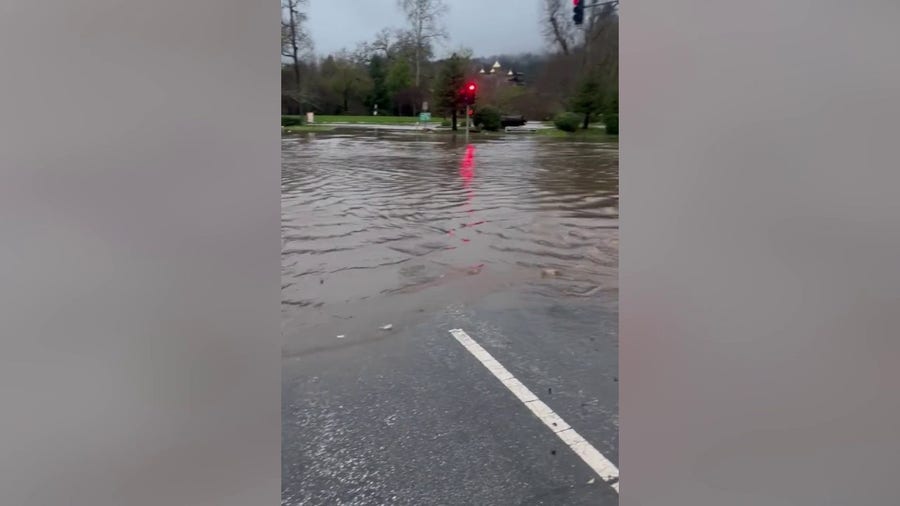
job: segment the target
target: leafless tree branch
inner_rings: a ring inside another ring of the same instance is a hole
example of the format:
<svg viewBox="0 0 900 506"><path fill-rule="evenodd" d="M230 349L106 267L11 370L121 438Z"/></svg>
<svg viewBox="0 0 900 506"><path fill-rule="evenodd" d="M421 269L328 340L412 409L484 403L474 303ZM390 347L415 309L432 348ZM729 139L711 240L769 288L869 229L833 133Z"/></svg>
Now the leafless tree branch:
<svg viewBox="0 0 900 506"><path fill-rule="evenodd" d="M575 43L575 30L572 22L568 20L566 12L563 8L563 4L569 4L564 0L543 0L544 14L546 23L543 29L543 34L545 38L551 45L556 46L565 55L569 55Z"/></svg>
<svg viewBox="0 0 900 506"><path fill-rule="evenodd" d="M448 13L448 6L441 0L397 0L398 5L406 15L415 46L415 87L419 87L421 83L421 62L423 52L428 50L427 46L431 40L443 40L447 38L448 34L442 23L442 18Z"/></svg>

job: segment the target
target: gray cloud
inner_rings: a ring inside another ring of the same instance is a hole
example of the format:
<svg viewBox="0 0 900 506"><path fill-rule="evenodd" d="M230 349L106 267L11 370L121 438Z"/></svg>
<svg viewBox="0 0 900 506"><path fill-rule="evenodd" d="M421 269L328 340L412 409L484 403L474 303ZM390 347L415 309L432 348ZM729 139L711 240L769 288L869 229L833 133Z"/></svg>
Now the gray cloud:
<svg viewBox="0 0 900 506"><path fill-rule="evenodd" d="M540 0L444 0L450 9L445 21L450 37L436 52L440 57L461 46L472 48L476 55L483 56L502 53L539 52L544 48L540 32ZM344 48L351 48L361 41L371 40L378 31L385 27L403 27L405 19L395 0L347 0L341 1L311 0L309 8L309 26L318 54L326 54Z"/></svg>

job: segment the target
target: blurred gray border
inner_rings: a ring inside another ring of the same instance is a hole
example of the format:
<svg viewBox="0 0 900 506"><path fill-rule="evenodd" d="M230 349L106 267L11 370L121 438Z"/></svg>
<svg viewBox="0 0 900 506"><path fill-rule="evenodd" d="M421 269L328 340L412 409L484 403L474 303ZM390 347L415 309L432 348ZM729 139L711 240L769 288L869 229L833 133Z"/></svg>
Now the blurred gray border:
<svg viewBox="0 0 900 506"><path fill-rule="evenodd" d="M0 503L7 505L272 505L280 502L280 174L278 4L221 0L120 2L107 0L37 2L9 1L0 6L0 202L1 214L0 354Z"/></svg>
<svg viewBox="0 0 900 506"><path fill-rule="evenodd" d="M140 505L270 505L279 501L279 172L276 5L216 0L143 2L77 1L7 3L0 8L0 151L2 224L0 314L2 325L0 483L3 504ZM900 445L897 406L898 209L897 198L898 29L900 5L893 1L845 2L679 2L636 0L622 5L622 68L621 439L624 505L880 505L900 503L894 481Z"/></svg>
<svg viewBox="0 0 900 506"><path fill-rule="evenodd" d="M896 463L900 452L900 414L898 366L900 291L900 127L900 1L622 1L621 62L621 172L620 335L621 347L620 438L623 506L900 505Z"/></svg>

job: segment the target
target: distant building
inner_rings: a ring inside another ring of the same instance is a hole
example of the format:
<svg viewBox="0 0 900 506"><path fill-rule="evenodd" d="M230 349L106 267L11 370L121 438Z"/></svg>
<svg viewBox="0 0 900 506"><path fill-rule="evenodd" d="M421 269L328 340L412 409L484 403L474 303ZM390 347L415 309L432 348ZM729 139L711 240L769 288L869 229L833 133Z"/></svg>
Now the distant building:
<svg viewBox="0 0 900 506"><path fill-rule="evenodd" d="M479 76L483 76L489 80L486 82L494 82L495 85L505 82L520 86L524 85L524 74L516 71L510 67L506 72L503 72L503 66L499 61L495 61L487 70L482 65L478 68L477 72ZM505 79L500 78L505 75Z"/></svg>

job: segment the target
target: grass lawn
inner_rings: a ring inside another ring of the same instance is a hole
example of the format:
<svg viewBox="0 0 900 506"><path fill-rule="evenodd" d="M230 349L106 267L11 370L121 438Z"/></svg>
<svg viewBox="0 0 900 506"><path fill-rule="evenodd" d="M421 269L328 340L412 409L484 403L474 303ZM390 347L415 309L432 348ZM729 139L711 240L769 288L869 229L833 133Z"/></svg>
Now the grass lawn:
<svg viewBox="0 0 900 506"><path fill-rule="evenodd" d="M504 130L494 131L473 131L471 135L473 139L489 137L503 137L513 135L520 137L537 136L545 138L550 138L576 140L586 141L618 143L619 137L616 135L610 135L606 134L604 129L600 128L591 128L587 130L579 130L574 133L569 133L554 128L552 129L538 129L531 133L513 134L506 133ZM451 129L433 131L434 133L445 134L452 134ZM460 128L456 135L465 135L465 128Z"/></svg>
<svg viewBox="0 0 900 506"><path fill-rule="evenodd" d="M322 132L333 131L335 127L322 126L316 125L300 125L296 126L282 127L282 133L290 134L297 133L318 132Z"/></svg>
<svg viewBox="0 0 900 506"><path fill-rule="evenodd" d="M547 137L586 140L592 140L608 142L618 142L618 135L610 135L606 133L605 129L601 128L590 128L586 130L580 129L573 133L566 132L555 128L551 129L541 129L536 131L535 135Z"/></svg>
<svg viewBox="0 0 900 506"><path fill-rule="evenodd" d="M418 117L390 116L361 116L339 115L315 115L315 123L343 123L366 124L414 124L418 122Z"/></svg>
<svg viewBox="0 0 900 506"><path fill-rule="evenodd" d="M570 133L553 128L551 129L538 129L533 133L516 135L533 135L552 138L579 140L588 140L602 142L618 142L618 135L607 135L604 128L592 128ZM367 122L355 120L371 120L377 118L379 124L410 124L415 123L416 118L378 116L380 117L356 116L316 116L317 123L339 122L362 124ZM282 127L283 134L293 134L313 132L325 132L334 131L337 127L318 124ZM496 132L472 132L471 134L474 138L481 137L496 137L510 135L501 130ZM433 134L452 134L453 132L449 129L432 130ZM462 126L456 133L460 135L466 134ZM368 124L373 124L373 121L368 121ZM432 122L433 127L436 122Z"/></svg>

